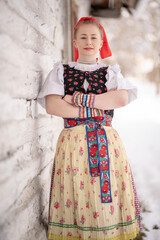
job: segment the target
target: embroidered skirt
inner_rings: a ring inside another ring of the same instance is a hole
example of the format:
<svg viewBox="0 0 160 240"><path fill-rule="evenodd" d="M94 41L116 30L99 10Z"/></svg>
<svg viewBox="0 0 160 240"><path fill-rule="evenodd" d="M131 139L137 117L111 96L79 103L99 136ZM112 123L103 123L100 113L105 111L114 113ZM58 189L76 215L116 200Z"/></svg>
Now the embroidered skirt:
<svg viewBox="0 0 160 240"><path fill-rule="evenodd" d="M131 170L123 144L116 130L111 126L103 126L106 135L109 155L109 163L110 189L111 197L109 202L102 202L102 195L101 176L91 176L88 153L88 141L86 131L86 125L81 124L70 128L64 128L61 132L59 136L56 148L51 183L49 207L48 230L48 239L58 240L59 239L71 240L75 239L110 240L127 240L135 238L140 230L142 232L139 204Z"/></svg>

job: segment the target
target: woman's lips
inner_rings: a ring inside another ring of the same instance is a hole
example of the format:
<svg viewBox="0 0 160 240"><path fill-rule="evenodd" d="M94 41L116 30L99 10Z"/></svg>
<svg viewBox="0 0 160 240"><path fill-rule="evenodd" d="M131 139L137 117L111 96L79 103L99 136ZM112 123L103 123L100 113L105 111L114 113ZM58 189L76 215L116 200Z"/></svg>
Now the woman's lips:
<svg viewBox="0 0 160 240"><path fill-rule="evenodd" d="M92 50L94 48L83 48L86 50Z"/></svg>

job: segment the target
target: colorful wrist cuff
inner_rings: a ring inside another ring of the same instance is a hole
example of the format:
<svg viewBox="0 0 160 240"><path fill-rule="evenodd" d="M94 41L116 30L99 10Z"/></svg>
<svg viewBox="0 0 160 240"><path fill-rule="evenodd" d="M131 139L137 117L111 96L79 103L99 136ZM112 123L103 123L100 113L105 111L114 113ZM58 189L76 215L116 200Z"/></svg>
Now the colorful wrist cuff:
<svg viewBox="0 0 160 240"><path fill-rule="evenodd" d="M91 93L87 94L81 93L77 91L75 91L72 96L72 97L71 101L74 106L79 106L83 107L81 106L92 108L94 108L95 96L96 94Z"/></svg>
<svg viewBox="0 0 160 240"><path fill-rule="evenodd" d="M83 107L79 106L79 118L86 118L100 116L104 116L104 110L100 109L91 108L82 106Z"/></svg>

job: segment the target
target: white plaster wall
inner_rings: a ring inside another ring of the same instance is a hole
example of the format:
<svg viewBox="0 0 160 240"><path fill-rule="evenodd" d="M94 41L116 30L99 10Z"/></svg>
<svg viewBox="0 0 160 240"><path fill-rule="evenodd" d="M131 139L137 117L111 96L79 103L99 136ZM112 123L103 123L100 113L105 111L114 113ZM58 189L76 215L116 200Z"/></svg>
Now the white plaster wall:
<svg viewBox="0 0 160 240"><path fill-rule="evenodd" d="M64 48L64 39L66 39L67 11L67 1L59 0L39 0L34 1L26 0L2 0L0 3L0 102L0 131L1 135L0 140L0 216L0 239L11 240L46 240L46 237L50 184L52 165L56 148L57 139L63 126L63 119L59 117L49 115L45 111L37 102L36 98L48 72L49 72L56 61L63 60L67 58Z"/></svg>

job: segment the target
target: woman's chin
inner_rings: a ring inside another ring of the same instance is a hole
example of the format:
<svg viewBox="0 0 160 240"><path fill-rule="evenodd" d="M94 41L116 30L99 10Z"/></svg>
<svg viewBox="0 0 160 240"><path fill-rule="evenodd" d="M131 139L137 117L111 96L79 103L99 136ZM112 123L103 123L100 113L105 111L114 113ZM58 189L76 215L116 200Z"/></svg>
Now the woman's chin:
<svg viewBox="0 0 160 240"><path fill-rule="evenodd" d="M97 57L97 53L94 53L90 51L87 52L83 55L86 56L92 56L96 58Z"/></svg>

